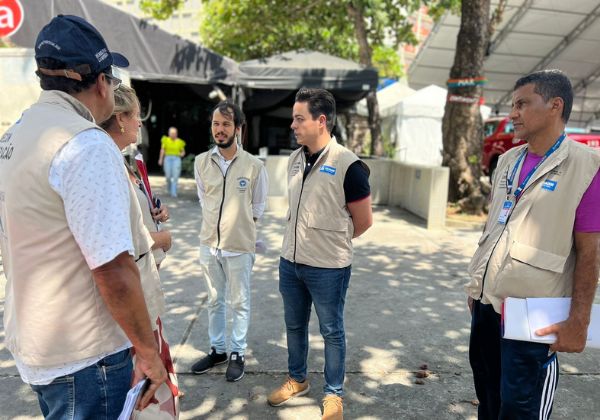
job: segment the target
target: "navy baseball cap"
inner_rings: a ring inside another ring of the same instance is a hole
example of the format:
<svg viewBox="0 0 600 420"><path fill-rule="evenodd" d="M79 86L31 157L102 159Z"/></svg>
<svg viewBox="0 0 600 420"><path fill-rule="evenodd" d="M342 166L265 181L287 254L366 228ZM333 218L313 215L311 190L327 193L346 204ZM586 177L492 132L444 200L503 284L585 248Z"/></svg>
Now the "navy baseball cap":
<svg viewBox="0 0 600 420"><path fill-rule="evenodd" d="M60 76L82 81L82 75L91 74L97 74L112 66L127 67L130 63L124 56L118 53L110 52L101 34L88 22L80 17L72 15L58 15L42 28L36 40L35 49L35 57L39 64L39 59L48 58L58 60L65 64L65 68L60 70L37 68L41 73L52 76Z"/></svg>

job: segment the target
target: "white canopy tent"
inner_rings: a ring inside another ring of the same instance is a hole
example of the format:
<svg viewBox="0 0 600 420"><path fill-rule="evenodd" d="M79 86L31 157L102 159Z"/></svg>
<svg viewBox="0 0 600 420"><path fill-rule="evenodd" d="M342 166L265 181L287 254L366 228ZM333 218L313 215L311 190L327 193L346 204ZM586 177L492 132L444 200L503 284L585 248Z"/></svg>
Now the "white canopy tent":
<svg viewBox="0 0 600 420"><path fill-rule="evenodd" d="M442 122L447 95L447 90L435 85L431 85L395 100L393 104L383 102L386 106L381 109L381 121L382 135L395 145L395 152L394 159L408 163L435 166L440 166L442 162ZM481 111L483 119L488 117L491 111L490 107L482 106ZM412 89L404 87L403 92L409 93ZM379 92L392 88L390 87Z"/></svg>

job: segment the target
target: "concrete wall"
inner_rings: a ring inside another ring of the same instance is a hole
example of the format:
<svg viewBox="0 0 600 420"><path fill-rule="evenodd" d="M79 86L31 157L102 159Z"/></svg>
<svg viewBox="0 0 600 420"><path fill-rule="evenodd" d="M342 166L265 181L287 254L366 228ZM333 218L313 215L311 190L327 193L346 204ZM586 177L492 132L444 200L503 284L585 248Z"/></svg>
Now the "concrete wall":
<svg viewBox="0 0 600 420"><path fill-rule="evenodd" d="M370 179L373 204L399 206L426 220L428 229L439 229L444 227L445 223L449 177L449 168L430 166L412 165L387 159L376 160L366 159L365 163L369 166L371 173ZM287 164L288 156L267 156L266 161L266 166L269 178L269 207L287 206Z"/></svg>

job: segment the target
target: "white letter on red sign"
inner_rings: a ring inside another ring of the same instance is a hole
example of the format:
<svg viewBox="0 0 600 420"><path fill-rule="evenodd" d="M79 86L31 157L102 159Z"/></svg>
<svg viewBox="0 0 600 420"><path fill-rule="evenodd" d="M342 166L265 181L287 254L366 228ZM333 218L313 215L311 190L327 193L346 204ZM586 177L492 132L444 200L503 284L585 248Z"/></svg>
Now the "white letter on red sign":
<svg viewBox="0 0 600 420"><path fill-rule="evenodd" d="M0 6L0 28L14 28L14 16L12 10L9 8L4 6Z"/></svg>

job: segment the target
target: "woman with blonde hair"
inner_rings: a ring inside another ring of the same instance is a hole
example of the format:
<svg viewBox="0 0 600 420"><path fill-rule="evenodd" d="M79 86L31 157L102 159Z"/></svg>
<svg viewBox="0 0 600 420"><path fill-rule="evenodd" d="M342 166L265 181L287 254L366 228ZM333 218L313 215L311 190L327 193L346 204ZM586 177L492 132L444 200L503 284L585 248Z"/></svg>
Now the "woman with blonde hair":
<svg viewBox="0 0 600 420"><path fill-rule="evenodd" d="M142 411L134 414L135 419L149 419L167 415L167 418L177 418L179 412L178 401L179 391L177 387L177 382L167 343L162 336L162 324L160 318L165 312L164 294L160 282L158 271L160 263L171 246L171 235L169 231L159 229L159 223L166 221L168 217L168 210L163 206L155 206L151 197L147 196L141 180L136 174L134 169L125 162L133 190L138 200L131 205L140 205L143 220L139 220L132 227L136 261L139 271L145 298L161 356L169 374L169 380L158 389L155 395L158 402L150 405ZM115 92L115 107L112 116L100 125L112 138L119 149L123 150L137 142L139 130L141 126L139 101L133 89L122 84Z"/></svg>

